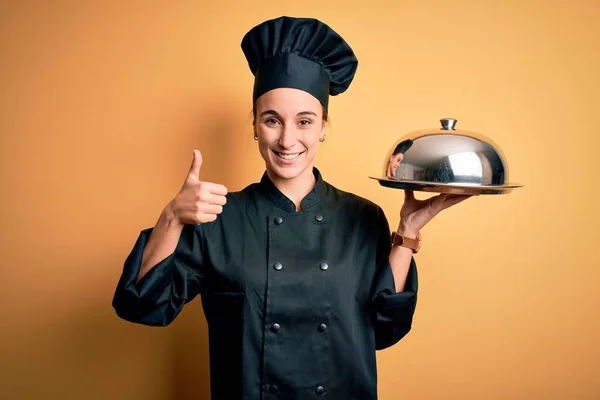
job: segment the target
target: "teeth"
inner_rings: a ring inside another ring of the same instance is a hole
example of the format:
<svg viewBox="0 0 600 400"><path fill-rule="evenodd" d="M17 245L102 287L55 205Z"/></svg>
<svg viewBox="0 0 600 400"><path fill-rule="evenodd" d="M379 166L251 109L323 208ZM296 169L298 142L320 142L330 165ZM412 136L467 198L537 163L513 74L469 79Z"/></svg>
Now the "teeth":
<svg viewBox="0 0 600 400"><path fill-rule="evenodd" d="M288 154L277 153L278 156L284 159L289 160L294 159L298 157L300 153Z"/></svg>

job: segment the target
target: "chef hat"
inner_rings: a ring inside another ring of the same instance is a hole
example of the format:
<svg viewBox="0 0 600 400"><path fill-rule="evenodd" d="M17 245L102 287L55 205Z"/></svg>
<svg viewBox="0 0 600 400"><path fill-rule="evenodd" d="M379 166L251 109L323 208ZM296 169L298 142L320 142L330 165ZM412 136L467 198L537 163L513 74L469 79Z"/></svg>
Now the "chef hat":
<svg viewBox="0 0 600 400"><path fill-rule="evenodd" d="M320 101L327 111L329 95L334 96L344 92L350 85L358 65L358 61L352 50L342 37L325 24L313 18L280 17L262 23L251 29L243 38L241 46L255 79L253 94L253 103L263 94L275 88L294 88L308 92Z"/></svg>

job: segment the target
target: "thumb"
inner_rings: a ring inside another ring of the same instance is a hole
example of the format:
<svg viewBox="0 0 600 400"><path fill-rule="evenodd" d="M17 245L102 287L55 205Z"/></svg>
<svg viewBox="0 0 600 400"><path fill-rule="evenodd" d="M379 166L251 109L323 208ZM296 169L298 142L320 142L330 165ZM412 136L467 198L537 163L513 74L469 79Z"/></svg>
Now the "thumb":
<svg viewBox="0 0 600 400"><path fill-rule="evenodd" d="M198 180L199 178L200 169L202 164L202 156L199 150L194 149L193 152L193 160L190 169L186 178L186 180Z"/></svg>

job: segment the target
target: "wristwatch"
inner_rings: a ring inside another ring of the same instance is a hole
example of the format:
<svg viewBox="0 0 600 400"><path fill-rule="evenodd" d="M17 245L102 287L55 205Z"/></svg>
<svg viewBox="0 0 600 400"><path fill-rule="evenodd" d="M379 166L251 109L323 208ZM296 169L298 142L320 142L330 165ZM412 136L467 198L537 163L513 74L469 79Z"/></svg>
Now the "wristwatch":
<svg viewBox="0 0 600 400"><path fill-rule="evenodd" d="M410 248L416 254L420 250L422 239L421 233L419 232L416 238L410 238L401 235L396 232L392 232L391 238L392 246L400 246Z"/></svg>

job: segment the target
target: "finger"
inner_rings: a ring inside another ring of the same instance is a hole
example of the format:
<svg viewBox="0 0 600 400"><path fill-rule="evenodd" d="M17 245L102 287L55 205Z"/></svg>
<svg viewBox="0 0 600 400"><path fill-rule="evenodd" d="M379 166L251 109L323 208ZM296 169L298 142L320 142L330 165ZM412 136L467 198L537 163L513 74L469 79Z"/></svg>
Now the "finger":
<svg viewBox="0 0 600 400"><path fill-rule="evenodd" d="M220 205L221 206L225 205L227 201L225 196L219 195L214 194L209 192L203 192L205 193L201 193L200 198L202 201L208 204Z"/></svg>
<svg viewBox="0 0 600 400"><path fill-rule="evenodd" d="M438 195L438 196L431 198L431 206L435 214L437 214L442 211L454 205L459 203L469 197L471 196L466 195L459 195L443 194Z"/></svg>
<svg viewBox="0 0 600 400"><path fill-rule="evenodd" d="M433 202L441 204L442 203L447 199L449 195L444 193L442 193L438 195L431 198L430 200Z"/></svg>
<svg viewBox="0 0 600 400"><path fill-rule="evenodd" d="M223 207L219 205L204 203L203 203L199 206L198 211L203 214L215 214L213 215L221 214L223 211Z"/></svg>
<svg viewBox="0 0 600 400"><path fill-rule="evenodd" d="M216 221L218 215L214 214L208 214L198 213L193 219L194 223L198 224L211 222Z"/></svg>
<svg viewBox="0 0 600 400"><path fill-rule="evenodd" d="M224 196L228 194L228 189L223 185L210 182L202 182L201 186L201 190L209 192L212 194Z"/></svg>
<svg viewBox="0 0 600 400"><path fill-rule="evenodd" d="M206 214L204 217L204 221L202 222L211 222L216 221L217 217L217 215L215 214Z"/></svg>
<svg viewBox="0 0 600 400"><path fill-rule="evenodd" d="M460 203L465 200L471 197L470 195L452 195L454 196L449 196L444 202L443 206L446 208L453 206Z"/></svg>
<svg viewBox="0 0 600 400"><path fill-rule="evenodd" d="M414 201L415 199L414 195L414 191L412 190L405 190L405 201Z"/></svg>
<svg viewBox="0 0 600 400"><path fill-rule="evenodd" d="M444 203L448 197L448 194L441 193L439 195L432 197L428 199L429 205L434 213L435 214L439 213L444 207Z"/></svg>
<svg viewBox="0 0 600 400"><path fill-rule="evenodd" d="M198 180L201 166L202 164L202 156L199 150L194 149L193 152L193 158L192 163L190 169L186 178L186 180Z"/></svg>

